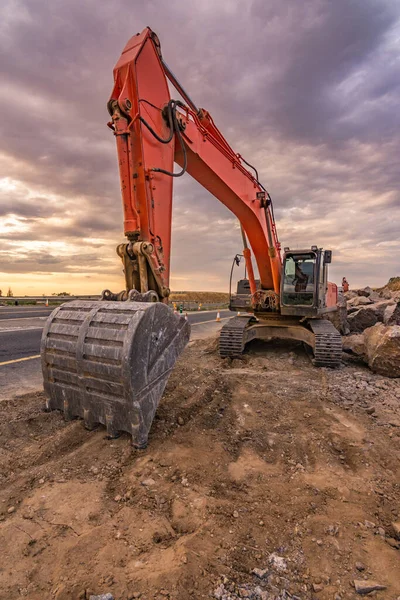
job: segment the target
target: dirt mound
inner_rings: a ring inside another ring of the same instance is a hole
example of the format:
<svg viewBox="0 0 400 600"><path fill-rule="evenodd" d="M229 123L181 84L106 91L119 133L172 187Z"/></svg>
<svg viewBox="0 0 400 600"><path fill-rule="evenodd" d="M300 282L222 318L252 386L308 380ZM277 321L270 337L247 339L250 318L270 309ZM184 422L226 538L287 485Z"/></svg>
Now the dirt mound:
<svg viewBox="0 0 400 600"><path fill-rule="evenodd" d="M32 600L89 598L90 594L111 592L116 600L140 599L261 598L356 598L353 579L373 579L388 587L376 597L394 599L400 594L398 573L399 547L392 524L399 520L400 396L398 383L373 374L355 361L336 371L313 368L301 345L275 344L270 347L253 343L242 360L219 359L214 340L192 342L176 365L153 426L147 451L132 451L128 436L107 441L104 430L86 431L81 421L65 422L60 414L41 412L42 396L27 396L0 404L0 463L1 599L26 597Z"/></svg>

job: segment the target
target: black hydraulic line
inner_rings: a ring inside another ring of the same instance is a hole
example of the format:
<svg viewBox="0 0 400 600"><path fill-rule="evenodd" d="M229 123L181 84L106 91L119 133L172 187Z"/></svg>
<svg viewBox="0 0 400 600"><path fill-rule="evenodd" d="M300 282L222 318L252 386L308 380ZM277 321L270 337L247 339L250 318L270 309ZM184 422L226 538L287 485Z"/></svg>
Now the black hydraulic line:
<svg viewBox="0 0 400 600"><path fill-rule="evenodd" d="M173 118L173 110L175 110L174 101L170 101L167 108L168 122L170 129L170 133L169 137L165 139L159 136L149 124L143 117L139 116L139 120L143 123L156 139L161 143L166 144L170 143L174 135Z"/></svg>
<svg viewBox="0 0 400 600"><path fill-rule="evenodd" d="M161 62L164 68L165 72L167 76L170 81L174 86L179 93L184 99L192 110L197 114L199 113L199 110L195 104L179 82L168 66L165 62L161 56Z"/></svg>
<svg viewBox="0 0 400 600"><path fill-rule="evenodd" d="M252 165L245 160L242 156L240 156L240 160L244 162L247 166L254 170L254 171L256 175L256 179L259 184L259 177L257 169Z"/></svg>
<svg viewBox="0 0 400 600"><path fill-rule="evenodd" d="M235 264L238 266L239 266L240 262L240 258L244 256L241 254L236 254L233 260L230 274L229 287L229 303L230 303L232 296L232 289L231 291L233 272Z"/></svg>
<svg viewBox="0 0 400 600"><path fill-rule="evenodd" d="M155 172L159 172L167 175L173 177L180 177L186 172L187 168L187 154L185 146L182 138L180 129L179 124L176 117L176 105L183 105L178 101L174 101L174 107L172 111L172 117L173 125L172 130L177 136L182 150L184 161L183 166L181 171L177 173L168 171L160 168L153 168L152 170Z"/></svg>

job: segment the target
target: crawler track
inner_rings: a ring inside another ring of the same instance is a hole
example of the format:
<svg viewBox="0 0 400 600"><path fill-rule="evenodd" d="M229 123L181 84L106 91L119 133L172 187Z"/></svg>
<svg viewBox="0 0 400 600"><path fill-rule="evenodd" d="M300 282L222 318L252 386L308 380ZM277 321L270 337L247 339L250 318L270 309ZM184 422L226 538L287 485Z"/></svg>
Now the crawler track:
<svg viewBox="0 0 400 600"><path fill-rule="evenodd" d="M337 367L341 364L342 346L341 336L334 326L330 321L323 319L318 320L311 320L309 323L312 330L315 336L314 365L321 367Z"/></svg>

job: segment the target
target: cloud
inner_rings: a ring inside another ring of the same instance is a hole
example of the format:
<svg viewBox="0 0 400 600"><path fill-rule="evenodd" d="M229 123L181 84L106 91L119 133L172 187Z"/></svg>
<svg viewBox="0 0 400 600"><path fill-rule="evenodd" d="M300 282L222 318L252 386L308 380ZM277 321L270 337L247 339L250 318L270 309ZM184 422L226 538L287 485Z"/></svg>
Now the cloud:
<svg viewBox="0 0 400 600"><path fill-rule="evenodd" d="M0 279L22 293L27 282L19 273L30 274L30 285L58 291L57 285L81 287L82 292L109 287L123 287L120 263L114 247L122 241L122 214L115 142L105 123L109 118L106 105L112 86L112 69L129 37L149 24L160 36L164 58L198 105L208 109L231 145L257 168L273 198L281 244L305 246L316 244L334 249L331 273L337 282L345 274L353 285L382 284L399 269L395 249L399 233L395 217L400 206L398 157L400 152L399 131L400 67L398 62L400 7L391 0L334 0L298 0L294 2L251 0L247 2L199 0L196 4L157 0L116 0L112 3L74 0L4 0L0 13L0 49L3 57L0 102L3 117L0 126ZM188 176L176 182L173 214L172 287L226 290L232 257L242 247L235 217Z"/></svg>

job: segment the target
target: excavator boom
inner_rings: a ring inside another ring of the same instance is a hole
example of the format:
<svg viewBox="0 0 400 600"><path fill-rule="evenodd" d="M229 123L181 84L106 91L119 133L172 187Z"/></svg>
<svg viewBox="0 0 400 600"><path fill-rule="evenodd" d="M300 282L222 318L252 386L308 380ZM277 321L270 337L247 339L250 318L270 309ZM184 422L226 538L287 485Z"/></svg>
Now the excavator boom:
<svg viewBox="0 0 400 600"><path fill-rule="evenodd" d="M145 253L148 263L148 275L161 299L167 298L169 291L169 273L173 179L187 172L236 215L254 253L263 289L272 289L279 295L281 267L280 247L277 236L269 195L253 174L245 167L239 154L235 153L216 126L210 114L205 110L196 107L163 60L158 37L147 27L143 32L130 39L114 69L114 86L108 105L112 120L110 124L116 135L124 213L124 229L132 249L126 252L133 258L131 266L126 259L127 288L131 289L131 280L135 279L136 289L142 290L147 286L137 277L128 274L136 272L138 242L150 243L153 251ZM168 78L188 104L172 100L169 95ZM173 173L173 162L181 167L181 172ZM249 281L255 292L254 281ZM246 258L250 262L250 249Z"/></svg>

